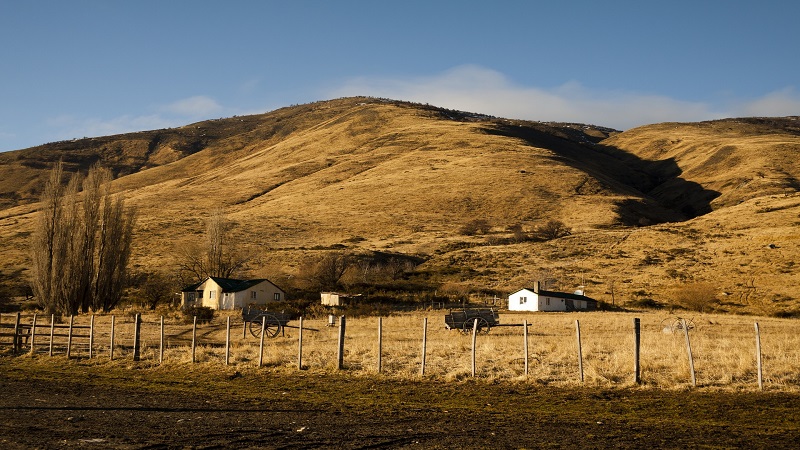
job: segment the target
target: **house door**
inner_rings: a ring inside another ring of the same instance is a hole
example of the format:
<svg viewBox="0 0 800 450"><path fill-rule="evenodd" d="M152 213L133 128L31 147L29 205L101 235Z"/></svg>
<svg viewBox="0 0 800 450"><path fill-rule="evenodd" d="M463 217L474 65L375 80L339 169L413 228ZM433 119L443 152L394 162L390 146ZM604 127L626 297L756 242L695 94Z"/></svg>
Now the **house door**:
<svg viewBox="0 0 800 450"><path fill-rule="evenodd" d="M228 310L233 309L234 294L230 293L224 293L222 299L221 306L220 304L220 309Z"/></svg>

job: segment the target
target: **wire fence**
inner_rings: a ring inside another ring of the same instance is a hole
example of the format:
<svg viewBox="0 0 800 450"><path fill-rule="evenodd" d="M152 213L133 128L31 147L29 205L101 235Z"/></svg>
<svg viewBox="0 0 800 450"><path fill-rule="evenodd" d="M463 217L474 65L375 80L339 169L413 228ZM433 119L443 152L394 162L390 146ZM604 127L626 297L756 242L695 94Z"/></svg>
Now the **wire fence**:
<svg viewBox="0 0 800 450"><path fill-rule="evenodd" d="M408 378L419 377L458 380L474 377L493 379L523 379L544 384L645 385L668 388L705 386L781 390L800 390L800 336L797 321L772 319L761 325L745 318L687 318L598 313L542 315L501 314L499 324L516 327L483 327L476 322L459 330L448 330L441 321L427 317L435 312L423 312L386 317L303 319L282 322L269 318L247 321L236 315L218 317L206 324L150 315L84 315L59 319L55 316L8 314L0 315L0 348L5 355L38 355L137 361L149 364L182 363L217 363L237 367L264 367L301 370L338 370Z"/></svg>

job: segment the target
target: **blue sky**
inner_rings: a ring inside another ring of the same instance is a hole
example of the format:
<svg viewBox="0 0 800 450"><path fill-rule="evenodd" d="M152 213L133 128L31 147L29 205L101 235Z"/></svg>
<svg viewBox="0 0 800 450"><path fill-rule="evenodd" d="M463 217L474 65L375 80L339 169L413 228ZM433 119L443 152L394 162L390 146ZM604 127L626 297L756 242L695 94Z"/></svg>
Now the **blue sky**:
<svg viewBox="0 0 800 450"><path fill-rule="evenodd" d="M751 1L495 1L225 1L36 1L0 0L0 152L58 140L178 126L206 119L270 111L288 105L353 95L381 96L519 119L583 122L623 129L663 121L692 121L727 117L800 115L799 2L771 0Z"/></svg>

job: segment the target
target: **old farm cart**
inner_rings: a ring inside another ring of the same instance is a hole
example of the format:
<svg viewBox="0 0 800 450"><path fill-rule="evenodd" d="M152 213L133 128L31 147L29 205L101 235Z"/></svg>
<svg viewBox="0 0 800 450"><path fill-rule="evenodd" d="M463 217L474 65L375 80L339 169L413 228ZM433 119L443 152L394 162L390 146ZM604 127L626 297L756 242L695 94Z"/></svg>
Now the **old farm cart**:
<svg viewBox="0 0 800 450"><path fill-rule="evenodd" d="M452 309L445 316L445 327L450 330L455 329L464 332L471 332L476 325L478 333L488 334L491 328L500 325L499 316L495 308L464 308L462 309Z"/></svg>
<svg viewBox="0 0 800 450"><path fill-rule="evenodd" d="M285 328L290 319L291 315L283 312L272 312L263 310L256 308L247 307L242 309L242 316L243 320L253 336L259 339L263 327L265 337L273 338L283 333Z"/></svg>
<svg viewBox="0 0 800 450"><path fill-rule="evenodd" d="M245 326L255 338L259 338L263 327L265 337L273 338L278 336L279 334L284 335L285 328L300 328L287 324L291 319L291 314L282 312L276 312L268 311L253 307L247 307L242 309L242 316ZM303 330L314 331L320 331L317 329L311 328L303 326Z"/></svg>
<svg viewBox="0 0 800 450"><path fill-rule="evenodd" d="M461 309L451 309L445 316L445 327L451 330L455 329L467 333L472 332L473 328L477 326L477 333L488 334L492 327L499 327L524 326L524 324L500 324L499 315L496 308L463 308Z"/></svg>

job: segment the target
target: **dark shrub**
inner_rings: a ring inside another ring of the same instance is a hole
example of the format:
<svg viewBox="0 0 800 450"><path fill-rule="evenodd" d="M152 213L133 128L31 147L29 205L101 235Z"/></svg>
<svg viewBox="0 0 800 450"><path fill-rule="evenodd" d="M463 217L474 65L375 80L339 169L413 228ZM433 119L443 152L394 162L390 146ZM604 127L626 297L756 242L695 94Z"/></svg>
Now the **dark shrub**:
<svg viewBox="0 0 800 450"><path fill-rule="evenodd" d="M193 306L184 310L184 319L186 323L192 323L194 317L197 317L197 323L209 323L213 319L215 314L215 310L209 307L199 306Z"/></svg>

